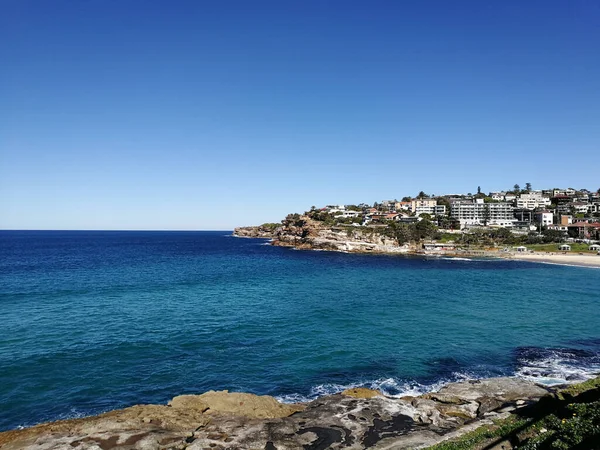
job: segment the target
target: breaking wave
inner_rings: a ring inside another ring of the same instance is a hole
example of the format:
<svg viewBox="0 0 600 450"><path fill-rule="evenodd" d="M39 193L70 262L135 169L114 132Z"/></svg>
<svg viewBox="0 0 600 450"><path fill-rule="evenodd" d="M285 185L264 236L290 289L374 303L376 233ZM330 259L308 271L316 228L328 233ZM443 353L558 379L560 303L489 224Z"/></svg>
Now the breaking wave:
<svg viewBox="0 0 600 450"><path fill-rule="evenodd" d="M580 382L592 378L600 373L600 351L592 349L558 348L521 347L515 350L517 365L516 375L539 383L551 385L558 384Z"/></svg>
<svg viewBox="0 0 600 450"><path fill-rule="evenodd" d="M370 380L358 380L352 383L326 383L313 386L308 393L302 394L297 393L278 396L275 398L284 403L290 403L309 402L319 397L336 394L350 388L363 387L378 390L388 397L416 396L437 391L448 383L499 376L514 376L541 384L548 385L570 384L584 381L600 375L600 339L591 349L525 347L519 347L514 352L515 371L503 373L497 372L493 373L479 370L474 371L462 370L429 382L419 382L415 380L406 380L393 377Z"/></svg>

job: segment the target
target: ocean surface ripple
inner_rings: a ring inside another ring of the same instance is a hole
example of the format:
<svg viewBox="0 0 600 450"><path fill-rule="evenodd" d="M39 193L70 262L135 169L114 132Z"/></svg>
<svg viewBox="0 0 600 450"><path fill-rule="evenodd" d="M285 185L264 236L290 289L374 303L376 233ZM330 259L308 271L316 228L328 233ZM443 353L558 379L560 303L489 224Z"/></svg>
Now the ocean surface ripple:
<svg viewBox="0 0 600 450"><path fill-rule="evenodd" d="M476 377L516 375L547 383L582 380L600 371L600 272L590 269L499 260L477 260L364 255L301 251L263 245L265 240L232 238L225 232L34 232L0 231L0 431L50 420L88 415L140 403L165 403L175 395L225 389L273 395L284 401L304 401L351 386L366 385L397 396L428 391L448 381Z"/></svg>

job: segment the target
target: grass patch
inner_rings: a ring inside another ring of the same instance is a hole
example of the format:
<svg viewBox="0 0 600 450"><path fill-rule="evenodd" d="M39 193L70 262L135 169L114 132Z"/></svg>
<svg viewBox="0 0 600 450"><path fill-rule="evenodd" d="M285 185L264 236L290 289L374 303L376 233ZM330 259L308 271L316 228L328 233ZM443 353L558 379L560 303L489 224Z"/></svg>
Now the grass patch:
<svg viewBox="0 0 600 450"><path fill-rule="evenodd" d="M548 244L526 244L525 246L530 250L546 252L562 252L558 249L560 244L553 243ZM595 251L588 251L589 244L579 243L569 243L571 249L568 253L580 252L594 254L597 252Z"/></svg>
<svg viewBox="0 0 600 450"><path fill-rule="evenodd" d="M515 417L510 415L507 419L496 421L494 425L485 425L460 437L456 440L443 442L428 448L428 450L468 450L476 448L481 444L497 439L510 434L515 431L527 425L527 420Z"/></svg>
<svg viewBox="0 0 600 450"><path fill-rule="evenodd" d="M509 441L513 447L522 450L572 450L600 449L600 377L591 380L564 388L554 395L545 397L531 407L518 410L506 419L495 422L493 426L483 426L454 440L444 442L428 448L432 450L472 450L492 447L503 441Z"/></svg>

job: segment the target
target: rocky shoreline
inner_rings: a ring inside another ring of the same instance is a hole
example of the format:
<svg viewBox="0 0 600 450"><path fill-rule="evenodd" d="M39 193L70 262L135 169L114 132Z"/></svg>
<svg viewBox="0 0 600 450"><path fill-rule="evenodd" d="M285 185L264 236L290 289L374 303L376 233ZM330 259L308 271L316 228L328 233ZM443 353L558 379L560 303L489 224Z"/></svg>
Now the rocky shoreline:
<svg viewBox="0 0 600 450"><path fill-rule="evenodd" d="M303 250L323 250L349 253L400 254L415 256L478 257L486 257L584 267L600 267L600 255L568 253L530 252L504 252L497 249L479 250L454 248L454 249L425 250L415 243L406 244L401 246L392 238L376 232L367 232L362 229L356 229L337 227L326 227L306 216L300 216L295 222L285 221L278 227L265 228L261 226L255 227L241 227L235 229L233 235L237 237L262 238L270 239L273 246L291 247Z"/></svg>
<svg viewBox="0 0 600 450"><path fill-rule="evenodd" d="M0 433L0 450L33 448L41 450L58 449L191 449L264 449L268 450L299 449L400 449L425 448L508 416L514 411L536 403L539 399L552 394L553 390L519 378L506 377L450 383L436 392L412 397L392 398L370 389L356 388L301 404L282 404L272 397L249 394L210 391L201 395L186 395L173 398L168 405L139 405L91 417L53 422Z"/></svg>

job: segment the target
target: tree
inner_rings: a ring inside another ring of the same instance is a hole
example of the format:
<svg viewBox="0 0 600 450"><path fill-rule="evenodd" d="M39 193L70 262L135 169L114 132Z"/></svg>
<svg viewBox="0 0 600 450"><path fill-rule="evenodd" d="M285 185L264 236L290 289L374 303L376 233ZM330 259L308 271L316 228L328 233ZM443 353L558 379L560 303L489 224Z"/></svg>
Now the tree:
<svg viewBox="0 0 600 450"><path fill-rule="evenodd" d="M412 197L408 196L404 196L406 197L403 197L401 201L404 202L408 202L412 201Z"/></svg>
<svg viewBox="0 0 600 450"><path fill-rule="evenodd" d="M479 185L477 188L477 193L478 195L481 194L481 188Z"/></svg>
<svg viewBox="0 0 600 450"><path fill-rule="evenodd" d="M489 204L485 204L484 206L483 213L483 218L484 226L487 226L489 221L491 217L491 213Z"/></svg>
<svg viewBox="0 0 600 450"><path fill-rule="evenodd" d="M418 240L426 238L430 238L434 236L437 232L437 226L427 219L423 219L414 225L415 229L414 233L415 240Z"/></svg>
<svg viewBox="0 0 600 450"><path fill-rule="evenodd" d="M444 197L440 197L438 198L437 199L437 205L445 205L446 207L446 215L449 215L450 213L450 203L448 199Z"/></svg>
<svg viewBox="0 0 600 450"><path fill-rule="evenodd" d="M420 191L417 197L417 198L422 199L428 197L426 193L422 191Z"/></svg>
<svg viewBox="0 0 600 450"><path fill-rule="evenodd" d="M514 188L514 192L515 194L519 193L520 189L520 185L518 184L516 184L512 187Z"/></svg>
<svg viewBox="0 0 600 450"><path fill-rule="evenodd" d="M526 185L526 189L529 193L530 191L531 193L532 187L531 183L527 182Z"/></svg>

